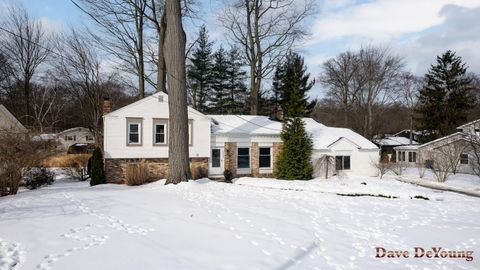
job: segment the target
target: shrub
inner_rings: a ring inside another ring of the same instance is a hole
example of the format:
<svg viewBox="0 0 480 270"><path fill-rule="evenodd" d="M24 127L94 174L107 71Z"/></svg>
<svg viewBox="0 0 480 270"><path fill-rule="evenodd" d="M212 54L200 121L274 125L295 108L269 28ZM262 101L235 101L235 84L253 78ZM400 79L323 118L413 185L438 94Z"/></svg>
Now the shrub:
<svg viewBox="0 0 480 270"><path fill-rule="evenodd" d="M193 180L194 178L194 180L208 177L208 169L203 166L200 164L193 164L190 166L191 176Z"/></svg>
<svg viewBox="0 0 480 270"><path fill-rule="evenodd" d="M87 180L89 176L87 167L88 161L91 157L89 154L71 154L64 158L63 157L63 162L64 162L61 167L63 167L67 175L68 175L74 179L79 179L77 180L83 181Z"/></svg>
<svg viewBox="0 0 480 270"><path fill-rule="evenodd" d="M126 169L126 184L130 186L135 186L144 184L149 182L149 178L148 165L145 161L142 160L141 162L137 163L131 163L127 164Z"/></svg>
<svg viewBox="0 0 480 270"><path fill-rule="evenodd" d="M30 170L24 175L23 180L25 186L29 189L36 189L44 185L51 185L54 181L54 173L45 168L33 168Z"/></svg>
<svg viewBox="0 0 480 270"><path fill-rule="evenodd" d="M98 146L94 151L91 160L91 166L90 185L92 186L101 184L105 184L106 182L104 167L103 156L100 148Z"/></svg>
<svg viewBox="0 0 480 270"><path fill-rule="evenodd" d="M395 174L399 176L401 176L406 168L407 166L406 162L400 161L396 162L394 162L390 163L390 170Z"/></svg>
<svg viewBox="0 0 480 270"><path fill-rule="evenodd" d="M44 159L54 154L55 150L55 146L53 142L49 141L39 141L31 140L27 134L21 133L17 133L11 130L0 130L0 196L16 194L23 177L26 173L30 171L30 168L41 167L41 164Z"/></svg>
<svg viewBox="0 0 480 270"><path fill-rule="evenodd" d="M232 182L233 176L232 172L230 170L226 169L223 174L224 174L225 182L230 183Z"/></svg>
<svg viewBox="0 0 480 270"><path fill-rule="evenodd" d="M424 163L420 162L415 164L417 165L416 166L418 170L419 177L422 178L424 177L426 169L426 165Z"/></svg>

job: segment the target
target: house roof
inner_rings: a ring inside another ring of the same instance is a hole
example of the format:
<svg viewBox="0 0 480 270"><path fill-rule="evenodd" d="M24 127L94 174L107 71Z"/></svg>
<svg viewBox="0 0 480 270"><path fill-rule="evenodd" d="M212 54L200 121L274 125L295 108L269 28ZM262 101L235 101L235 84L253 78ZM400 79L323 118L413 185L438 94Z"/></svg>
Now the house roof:
<svg viewBox="0 0 480 270"><path fill-rule="evenodd" d="M468 126L470 126L476 124L480 124L480 119L479 119L472 121L464 124L456 128L458 129L462 129Z"/></svg>
<svg viewBox="0 0 480 270"><path fill-rule="evenodd" d="M276 136L280 136L282 128L282 122L274 121L265 116L239 115L207 115L213 120L212 131L213 134L220 134L227 135L231 134L251 136L260 136L265 135ZM328 127L318 122L311 118L303 118L306 130L313 140L313 149L327 149L336 142L342 139L347 139L361 149L378 149L378 147L368 140L359 134L349 129L341 128Z"/></svg>
<svg viewBox="0 0 480 270"><path fill-rule="evenodd" d="M86 132L90 132L91 131L87 128L83 127L76 127L68 129L67 129L58 133L60 134L58 135L63 134L74 132L78 132L82 131Z"/></svg>
<svg viewBox="0 0 480 270"><path fill-rule="evenodd" d="M443 141L453 140L450 142L466 139L466 134L462 132L458 132L442 137L424 144L420 145L419 148L423 148Z"/></svg>
<svg viewBox="0 0 480 270"><path fill-rule="evenodd" d="M395 146L406 145L410 145L410 141L409 138L393 136L389 136L391 137L387 137L379 139L375 139L374 142L379 145L384 146ZM412 139L412 144L417 145L419 143L413 140Z"/></svg>
<svg viewBox="0 0 480 270"><path fill-rule="evenodd" d="M27 129L9 112L1 103L0 105L0 129L4 128L11 129L11 128L18 129L18 131L23 132L27 132Z"/></svg>

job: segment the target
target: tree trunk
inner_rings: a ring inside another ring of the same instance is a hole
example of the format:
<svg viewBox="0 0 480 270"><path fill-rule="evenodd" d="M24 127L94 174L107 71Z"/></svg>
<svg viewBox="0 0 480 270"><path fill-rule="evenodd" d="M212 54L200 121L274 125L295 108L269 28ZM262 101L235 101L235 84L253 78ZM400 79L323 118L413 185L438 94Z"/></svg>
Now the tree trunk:
<svg viewBox="0 0 480 270"><path fill-rule="evenodd" d="M185 53L186 38L182 24L180 0L167 0L165 5L166 11L166 31L164 47L165 51L165 63L168 76L169 108L169 162L168 175L166 184L176 184L184 181L188 181L190 175L189 166L188 125L187 98L186 84Z"/></svg>
<svg viewBox="0 0 480 270"><path fill-rule="evenodd" d="M158 44L158 48L157 77L157 92L162 92L166 93L166 73L164 47L165 38L166 22L166 15L165 13L166 9L164 8L162 15L159 29L157 29L159 37Z"/></svg>
<svg viewBox="0 0 480 270"><path fill-rule="evenodd" d="M144 57L143 42L144 44L143 35L143 28L144 24L143 19L143 15L137 9L136 11L136 16L137 14L136 23L136 28L138 40L137 41L138 66L139 92L139 99L143 99L145 96L145 72Z"/></svg>
<svg viewBox="0 0 480 270"><path fill-rule="evenodd" d="M412 145L413 137L413 114L411 114L410 117L410 127L409 140L409 144Z"/></svg>
<svg viewBox="0 0 480 270"><path fill-rule="evenodd" d="M26 115L25 119L25 123L28 128L30 121L30 80L29 78L25 78L24 85L25 111L25 115Z"/></svg>
<svg viewBox="0 0 480 270"><path fill-rule="evenodd" d="M251 88L250 99L250 114L253 115L257 115L258 111L258 105L259 89L259 85L257 80L256 75L255 67L251 66L250 69L250 76L251 74L250 83Z"/></svg>

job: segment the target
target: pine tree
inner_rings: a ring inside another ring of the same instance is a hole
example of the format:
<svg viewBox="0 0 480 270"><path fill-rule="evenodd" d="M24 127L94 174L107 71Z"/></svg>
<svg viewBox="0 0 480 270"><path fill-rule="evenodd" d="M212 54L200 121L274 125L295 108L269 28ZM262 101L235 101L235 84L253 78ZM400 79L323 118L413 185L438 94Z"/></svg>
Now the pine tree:
<svg viewBox="0 0 480 270"><path fill-rule="evenodd" d="M212 71L212 93L210 98L211 102L211 109L214 113L219 114L224 114L228 112L229 93L228 92L228 70L227 55L222 45L213 55L213 62L214 60Z"/></svg>
<svg viewBox="0 0 480 270"><path fill-rule="evenodd" d="M200 111L205 112L207 109L207 103L208 97L211 93L212 89L212 72L211 68L212 64L212 50L213 42L209 41L208 33L204 24L200 29L197 41L197 44L190 59L190 63L187 68L188 93L192 107Z"/></svg>
<svg viewBox="0 0 480 270"><path fill-rule="evenodd" d="M426 85L420 90L419 97L419 105L417 112L420 116L419 120L421 129L429 131L430 135L426 140L432 140L440 136L445 136L455 131L456 127L467 121L468 112L473 108L475 100L473 91L472 80L467 74L467 68L465 63L463 63L461 57L455 55L455 53L449 50L442 55L437 57L437 61L436 65L431 65L429 72L425 75L426 79Z"/></svg>
<svg viewBox="0 0 480 270"><path fill-rule="evenodd" d="M104 169L103 156L100 148L98 146L94 151L92 156L91 159L90 178L91 176L90 185L92 186L106 183L105 173Z"/></svg>
<svg viewBox="0 0 480 270"><path fill-rule="evenodd" d="M306 67L302 57L295 53L290 53L287 57L285 62L275 73L274 88L276 88L280 97L280 104L283 111L284 117L281 136L283 143L283 149L277 162L277 177L284 179L298 179L307 180L312 178L313 168L311 162L311 157L313 149L312 142L305 129L305 123L301 118L309 114L310 106L306 93L312 88L314 82L309 80L309 75L306 71Z"/></svg>
<svg viewBox="0 0 480 270"><path fill-rule="evenodd" d="M239 114L248 112L249 93L245 84L246 72L242 68L243 65L241 55L238 48L234 47L228 52L227 61L227 71L226 69L227 76L226 89L224 89L228 92L227 103L227 110L229 114Z"/></svg>

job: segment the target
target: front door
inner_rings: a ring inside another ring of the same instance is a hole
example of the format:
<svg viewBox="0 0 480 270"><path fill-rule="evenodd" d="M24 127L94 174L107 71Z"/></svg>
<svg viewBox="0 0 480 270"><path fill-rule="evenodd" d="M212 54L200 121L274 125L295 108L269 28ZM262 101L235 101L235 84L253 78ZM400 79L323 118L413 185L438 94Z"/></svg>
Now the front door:
<svg viewBox="0 0 480 270"><path fill-rule="evenodd" d="M220 147L216 148L212 148L211 151L209 175L223 175L224 167L223 160L224 162L223 153L223 148Z"/></svg>

